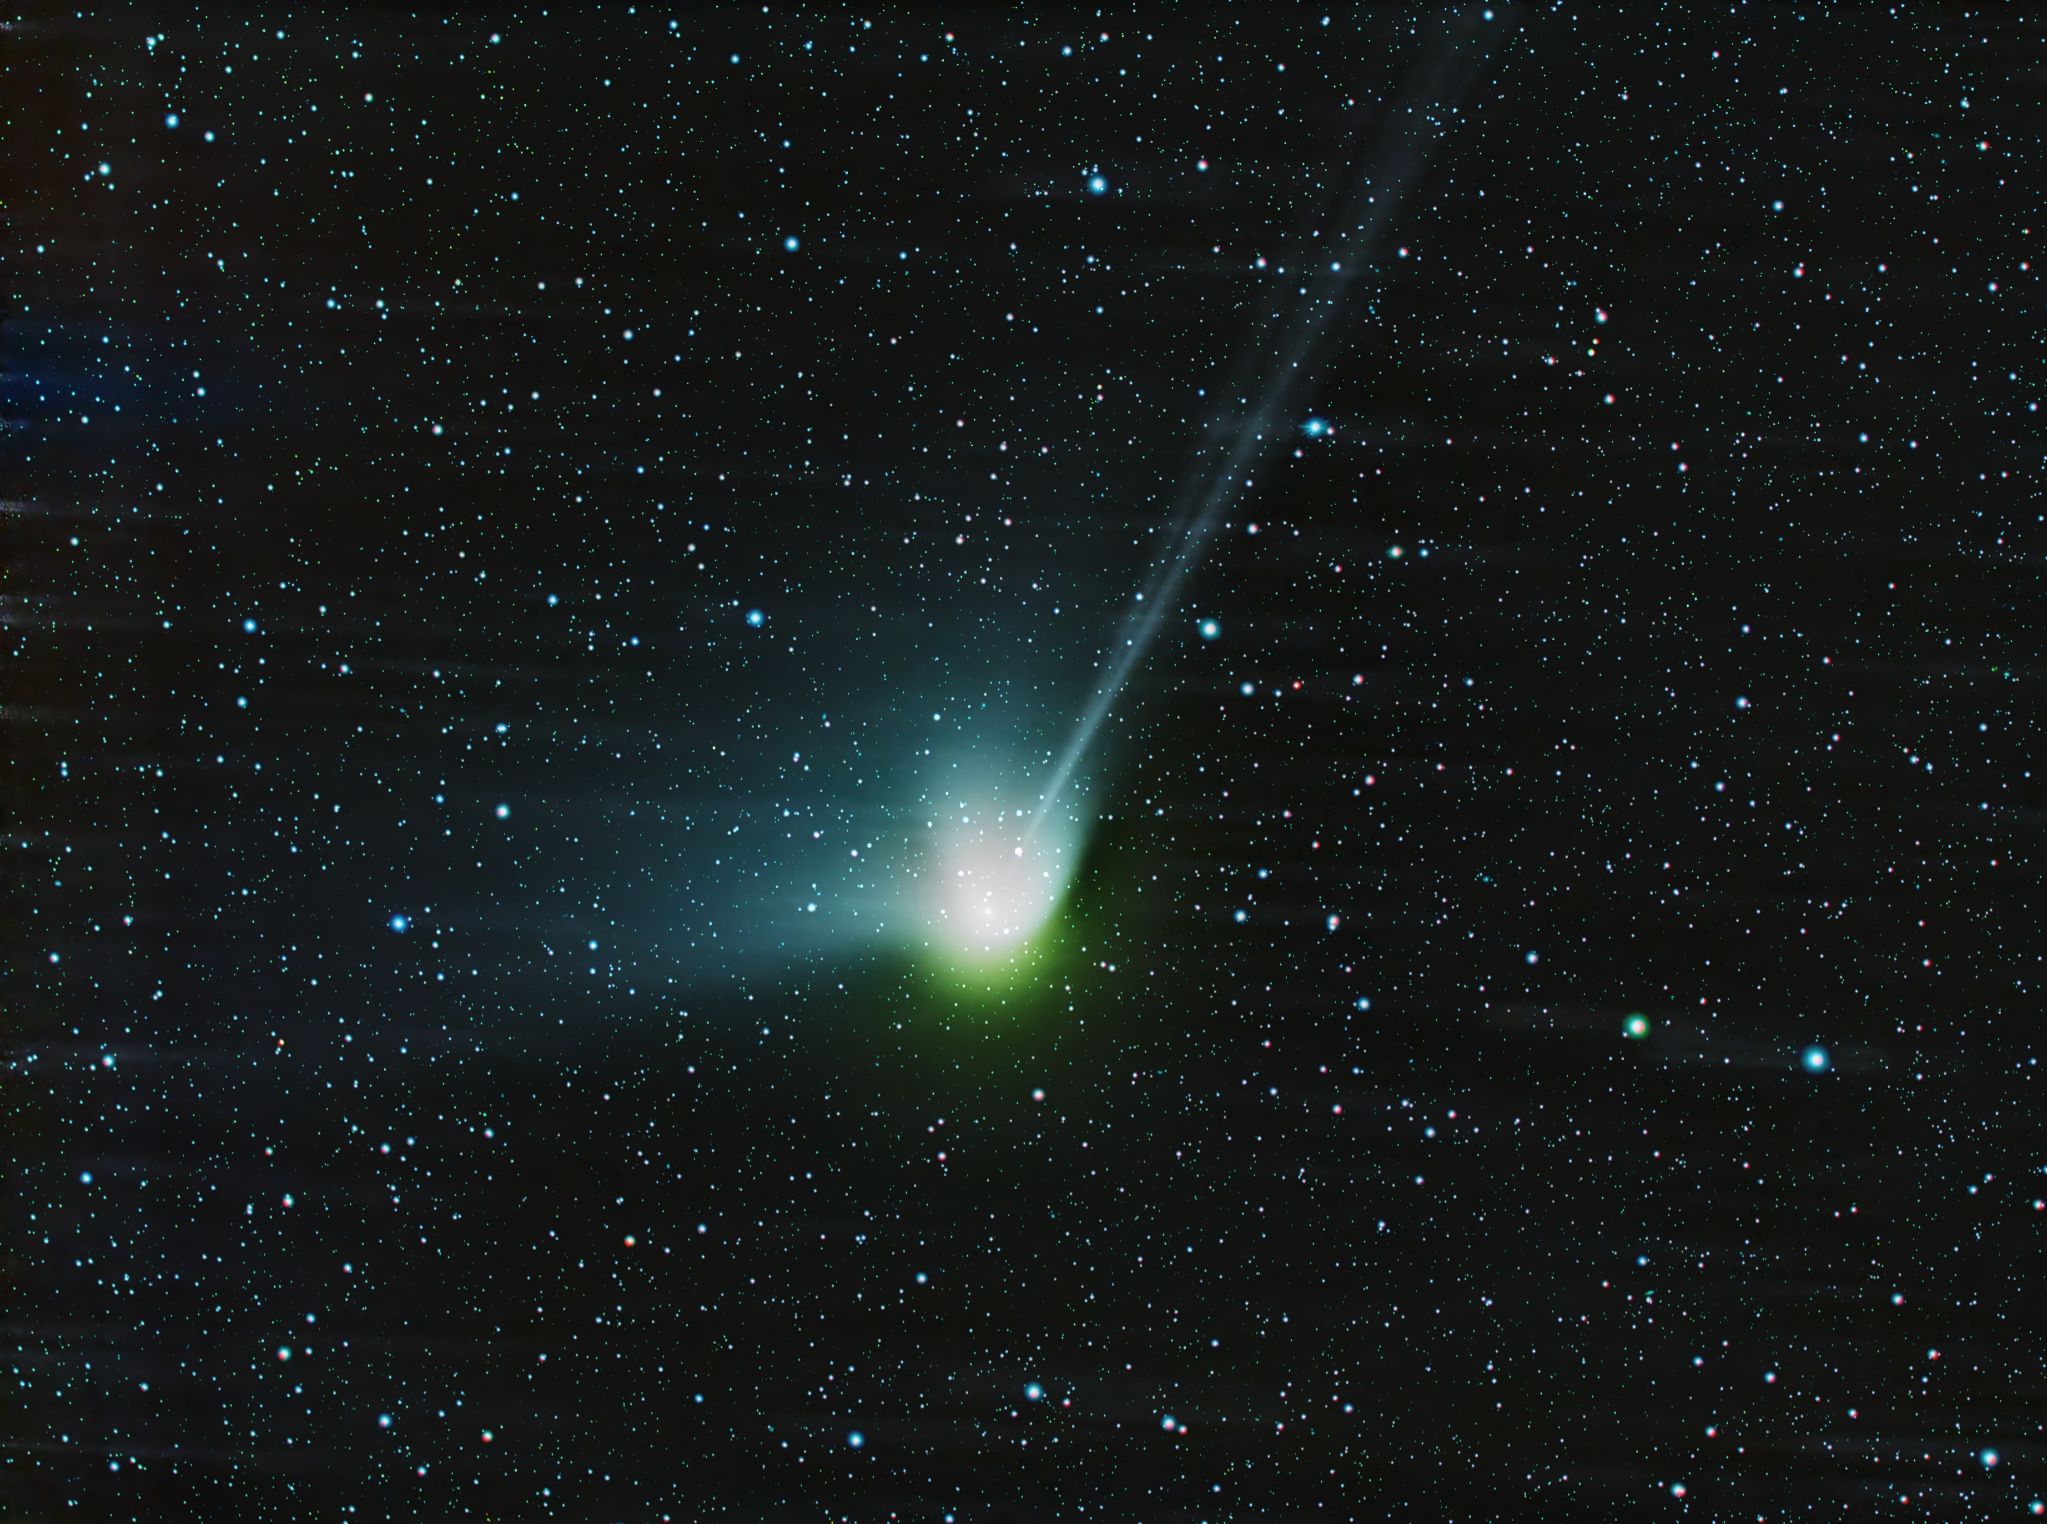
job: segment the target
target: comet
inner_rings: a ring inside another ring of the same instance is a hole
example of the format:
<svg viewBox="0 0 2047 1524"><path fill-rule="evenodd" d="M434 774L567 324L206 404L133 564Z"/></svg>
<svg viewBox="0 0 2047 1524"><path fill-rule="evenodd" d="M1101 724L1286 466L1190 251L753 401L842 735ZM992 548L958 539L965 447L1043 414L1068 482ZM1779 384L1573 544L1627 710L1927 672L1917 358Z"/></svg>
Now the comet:
<svg viewBox="0 0 2047 1524"><path fill-rule="evenodd" d="M1014 961L1059 909L1072 880L1079 840L1078 830L1053 831L1018 829L1013 817L990 824L963 823L949 831L935 857L934 930L956 963L984 969Z"/></svg>
<svg viewBox="0 0 2047 1524"><path fill-rule="evenodd" d="M1252 488L1259 463L1298 426L1310 439L1328 438L1331 425L1302 411L1329 367L1328 332L1337 314L1355 308L1358 288L1380 275L1389 224L1460 110L1459 101L1484 60L1489 8L1463 10L1401 99L1388 106L1380 134L1357 155L1359 166L1310 275L1285 277L1293 302L1275 311L1239 361L1239 412L1210 431L1217 442L1197 449L1177 492L1168 552L1151 568L1119 630L1096 664L1101 676L1065 744L1054 755L1028 811L991 812L981 823L968 820L949 829L934 855L936 891L930 920L936 939L959 959L982 965L1014 958L1059 910L1075 868L1086 825L1070 796L1118 700L1178 606L1185 586L1229 512Z"/></svg>

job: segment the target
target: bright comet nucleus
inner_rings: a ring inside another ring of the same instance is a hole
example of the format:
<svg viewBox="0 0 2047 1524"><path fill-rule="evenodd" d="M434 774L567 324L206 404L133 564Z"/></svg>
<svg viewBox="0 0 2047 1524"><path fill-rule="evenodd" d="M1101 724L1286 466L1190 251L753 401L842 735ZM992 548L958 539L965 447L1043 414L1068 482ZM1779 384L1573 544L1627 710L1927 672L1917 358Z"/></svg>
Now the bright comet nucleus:
<svg viewBox="0 0 2047 1524"><path fill-rule="evenodd" d="M973 962L1003 961L1014 955L1047 924L1064 899L1072 871L1072 832L1047 828L1032 832L1024 819L998 816L988 823L962 822L943 838L933 864L931 922L934 943L953 957Z"/></svg>

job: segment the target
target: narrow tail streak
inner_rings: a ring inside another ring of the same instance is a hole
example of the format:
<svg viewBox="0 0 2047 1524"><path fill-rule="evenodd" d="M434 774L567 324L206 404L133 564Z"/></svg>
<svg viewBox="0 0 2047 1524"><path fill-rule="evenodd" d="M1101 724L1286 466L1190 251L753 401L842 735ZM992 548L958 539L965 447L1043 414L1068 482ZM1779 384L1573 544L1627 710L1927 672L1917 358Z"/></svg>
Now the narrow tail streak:
<svg viewBox="0 0 2047 1524"><path fill-rule="evenodd" d="M1183 506L1173 548L1153 569L1139 603L1107 654L1108 671L1048 778L1025 839L1035 836L1083 761L1096 734L1175 603L1182 583L1195 566L1225 511L1248 483L1244 476L1262 454L1274 429L1293 415L1296 398L1319 379L1325 367L1316 348L1342 298L1370 269L1381 233L1401 197L1426 166L1430 153L1484 57L1484 50L1467 47L1480 25L1476 8L1466 8L1416 90L1391 112L1394 127L1416 118L1421 126L1386 157L1392 162L1383 181L1362 174L1338 222L1329 265L1275 336L1278 356L1257 409L1242 422L1224 460L1211 474L1192 469L1180 495Z"/></svg>

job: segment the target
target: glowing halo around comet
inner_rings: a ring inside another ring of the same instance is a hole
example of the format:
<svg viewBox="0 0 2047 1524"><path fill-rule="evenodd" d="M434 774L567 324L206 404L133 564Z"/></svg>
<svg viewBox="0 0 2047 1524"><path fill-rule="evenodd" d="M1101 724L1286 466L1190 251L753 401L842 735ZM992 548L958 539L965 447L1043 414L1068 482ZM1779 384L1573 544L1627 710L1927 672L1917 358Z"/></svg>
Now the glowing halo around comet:
<svg viewBox="0 0 2047 1524"><path fill-rule="evenodd" d="M992 972L1027 960L1032 946L1065 901L1074 870L1078 832L1072 827L1028 829L1023 819L993 813L984 819L958 819L940 831L927 867L926 880L929 947L943 961L963 970Z"/></svg>

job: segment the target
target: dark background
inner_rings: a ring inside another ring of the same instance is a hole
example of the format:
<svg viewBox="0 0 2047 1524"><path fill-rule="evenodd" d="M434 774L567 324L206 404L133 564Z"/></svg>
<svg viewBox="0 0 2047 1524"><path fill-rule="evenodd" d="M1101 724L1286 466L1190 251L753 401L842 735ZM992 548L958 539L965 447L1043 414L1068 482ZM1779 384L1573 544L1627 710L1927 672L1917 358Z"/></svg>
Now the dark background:
<svg viewBox="0 0 2047 1524"><path fill-rule="evenodd" d="M1361 9L594 8L448 13L207 7L20 11L5 31L4 617L6 1384L0 1513L26 1519L2020 1518L2045 1494L2036 751L2042 686L2041 18L2024 6ZM1179 509L1180 478L1229 421L1362 176L1400 199L1311 363L1305 406L1334 432L1273 439L1095 750L1085 868L1028 975L990 989L949 982L869 915L949 753L1025 770L1062 741ZM1416 81L1440 78L1434 146L1402 160Z"/></svg>

